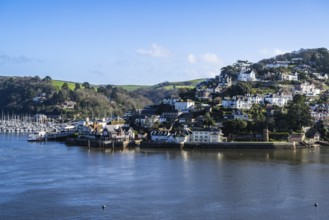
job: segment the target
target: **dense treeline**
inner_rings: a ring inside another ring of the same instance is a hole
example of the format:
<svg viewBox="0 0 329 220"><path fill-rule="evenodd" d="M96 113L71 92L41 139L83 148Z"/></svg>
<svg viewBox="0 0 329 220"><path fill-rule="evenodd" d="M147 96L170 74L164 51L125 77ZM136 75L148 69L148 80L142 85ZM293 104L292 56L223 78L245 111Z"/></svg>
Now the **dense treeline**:
<svg viewBox="0 0 329 220"><path fill-rule="evenodd" d="M0 77L0 92L1 96L0 103L0 107L4 113L29 114L43 113L49 115L57 115L61 114L64 117L82 117L94 115L100 117L112 115L120 115L129 109L143 108L146 105L153 103L147 98L138 94L129 92L123 89L109 85L96 88L91 86L88 82L81 84L76 83L74 89L70 89L67 83L64 83L60 89L54 86L50 77L46 77L42 79L37 76L35 77ZM66 103L72 101L74 105L68 106Z"/></svg>

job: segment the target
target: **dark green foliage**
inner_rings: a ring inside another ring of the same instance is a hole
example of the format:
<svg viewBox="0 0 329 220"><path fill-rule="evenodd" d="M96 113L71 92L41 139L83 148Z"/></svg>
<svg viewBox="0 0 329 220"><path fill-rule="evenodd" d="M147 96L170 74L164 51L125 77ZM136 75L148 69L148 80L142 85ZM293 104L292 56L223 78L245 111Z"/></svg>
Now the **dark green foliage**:
<svg viewBox="0 0 329 220"><path fill-rule="evenodd" d="M170 105L166 104L160 104L153 107L156 109L156 114L159 115L160 115L164 112L169 112L174 110L174 107Z"/></svg>
<svg viewBox="0 0 329 220"><path fill-rule="evenodd" d="M207 126L214 126L215 124L215 120L211 117L210 113L207 112L205 115L204 120L204 125Z"/></svg>
<svg viewBox="0 0 329 220"><path fill-rule="evenodd" d="M134 91L133 90L133 94L140 95L138 96L143 96L148 99L151 100L152 103L157 104L161 103L165 97L178 96L177 92L175 90L171 90L165 89L161 87L157 88L149 87L151 88L141 88Z"/></svg>
<svg viewBox="0 0 329 220"><path fill-rule="evenodd" d="M223 74L227 74L232 77L233 80L236 80L238 75L238 70L239 72L238 68L232 65L228 65L230 66L223 67L221 70L222 75Z"/></svg>
<svg viewBox="0 0 329 220"><path fill-rule="evenodd" d="M38 77L24 77L18 78L20 77L12 78L4 77L0 79L0 91L1 97L0 102L0 106L3 111L9 113L13 112L18 113L36 113L37 109L33 102L34 97L42 96L43 93L47 94L48 97L51 98L55 91L54 87L52 86L51 82L47 81L48 80L43 81Z"/></svg>
<svg viewBox="0 0 329 220"><path fill-rule="evenodd" d="M229 120L224 122L223 125L224 126L223 131L225 135L228 135L232 133L238 133L244 130L247 126L247 122L243 120L239 119L235 119L233 120Z"/></svg>
<svg viewBox="0 0 329 220"><path fill-rule="evenodd" d="M328 49L324 48L318 48L314 49L300 49L299 51L292 53L288 53L281 55L276 56L275 58L261 60L257 64L264 65L268 63L272 63L275 61L290 61L294 58L303 58L300 60L294 61L294 65L306 64L307 65L311 66L314 70L316 72L325 73L329 73L329 53Z"/></svg>
<svg viewBox="0 0 329 220"><path fill-rule="evenodd" d="M81 89L81 85L79 83L75 83L75 87L74 90L76 90Z"/></svg>
<svg viewBox="0 0 329 220"><path fill-rule="evenodd" d="M248 83L244 82L238 82L238 83L234 85L229 88L224 92L222 94L223 97L227 96L231 97L239 95L253 94L253 90L252 86Z"/></svg>
<svg viewBox="0 0 329 220"><path fill-rule="evenodd" d="M0 100L0 107L4 113L28 113L33 114L37 113L52 114L61 114L70 117L79 116L80 117L93 115L100 117L112 115L120 115L129 109L141 108L152 103L151 101L144 97L134 93L131 93L119 88L114 88L111 86L101 87L96 91L90 87L89 83L85 82L83 88L76 82L74 91L69 89L68 83L64 83L58 92L51 82L51 78L47 77L41 80L39 77L17 77L13 78L7 77L0 77L0 93L2 97ZM76 102L75 109L67 109L61 105L68 101Z"/></svg>
<svg viewBox="0 0 329 220"><path fill-rule="evenodd" d="M82 87L84 87L86 89L90 89L91 87L89 83L88 82L84 82L82 85Z"/></svg>
<svg viewBox="0 0 329 220"><path fill-rule="evenodd" d="M192 100L195 99L195 92L196 90L194 89L182 88L180 89L179 90L179 96L184 100L188 100L188 99Z"/></svg>
<svg viewBox="0 0 329 220"><path fill-rule="evenodd" d="M326 140L324 141L329 141L329 131L327 125L326 127L323 121L320 121L316 123L312 128L307 131L306 136L306 137L311 138L313 137L316 132L318 132L320 135L321 139Z"/></svg>
<svg viewBox="0 0 329 220"><path fill-rule="evenodd" d="M312 122L311 117L309 106L305 103L306 101L306 96L302 95L295 95L292 102L288 105L287 109L288 109L287 115L287 119L289 123L289 127L293 130L296 131L300 131L302 127L303 126L307 126L311 125Z"/></svg>

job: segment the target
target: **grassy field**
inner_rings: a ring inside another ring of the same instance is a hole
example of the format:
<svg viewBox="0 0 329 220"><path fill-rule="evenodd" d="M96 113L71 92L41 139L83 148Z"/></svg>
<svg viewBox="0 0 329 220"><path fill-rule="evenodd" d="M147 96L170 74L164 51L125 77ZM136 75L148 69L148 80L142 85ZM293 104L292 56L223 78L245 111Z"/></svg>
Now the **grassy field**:
<svg viewBox="0 0 329 220"><path fill-rule="evenodd" d="M70 89L73 90L74 90L75 86L75 83L74 82L70 82L58 80L52 80L52 84L54 85L54 88L55 86L58 90L59 88L60 90L64 83L67 83Z"/></svg>
<svg viewBox="0 0 329 220"><path fill-rule="evenodd" d="M171 90L175 88L177 89L182 88L193 88L199 83L205 80L206 79L197 79L193 80L178 82L169 82L169 84L161 88L163 88L167 90ZM134 91L138 89L145 88L153 88L151 87L157 88L159 84L151 86L147 85L113 85L123 89L124 89L128 91ZM72 90L74 90L75 86L75 82L71 82L59 80L52 80L53 86L60 90L64 83L68 83L69 88Z"/></svg>
<svg viewBox="0 0 329 220"><path fill-rule="evenodd" d="M134 91L138 89L144 88L148 88L152 86L142 85L118 85L116 86L124 89L128 91Z"/></svg>
<svg viewBox="0 0 329 220"><path fill-rule="evenodd" d="M170 85L168 86L164 86L163 89L168 90L178 89L183 88L193 89L195 87L193 86L176 85Z"/></svg>

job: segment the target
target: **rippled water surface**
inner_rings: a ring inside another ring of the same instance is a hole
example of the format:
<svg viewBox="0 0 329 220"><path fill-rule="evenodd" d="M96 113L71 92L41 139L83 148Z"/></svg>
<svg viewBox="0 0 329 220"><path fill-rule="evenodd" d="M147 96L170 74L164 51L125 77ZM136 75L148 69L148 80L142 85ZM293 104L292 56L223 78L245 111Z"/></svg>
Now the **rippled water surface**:
<svg viewBox="0 0 329 220"><path fill-rule="evenodd" d="M27 143L26 136L0 135L0 219L329 219L329 148L321 148L297 150L227 150L205 151L151 150L136 149L120 151L99 150L77 147L68 147L64 144L55 142L37 143ZM317 202L319 207L313 206Z"/></svg>

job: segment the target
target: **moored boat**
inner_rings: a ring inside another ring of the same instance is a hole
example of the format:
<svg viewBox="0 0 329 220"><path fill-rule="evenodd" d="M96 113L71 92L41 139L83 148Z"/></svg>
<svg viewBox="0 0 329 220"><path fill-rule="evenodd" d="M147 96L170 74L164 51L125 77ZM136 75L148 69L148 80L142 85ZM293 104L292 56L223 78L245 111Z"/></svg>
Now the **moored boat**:
<svg viewBox="0 0 329 220"><path fill-rule="evenodd" d="M35 132L29 135L28 137L28 141L44 141L46 137L46 132L44 131L38 131L36 132Z"/></svg>

